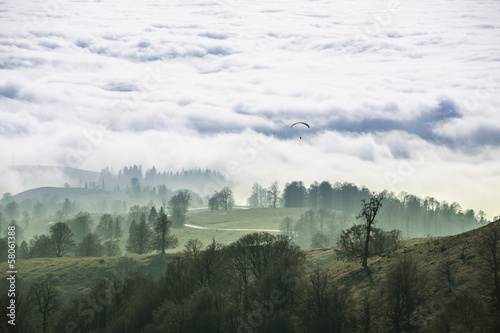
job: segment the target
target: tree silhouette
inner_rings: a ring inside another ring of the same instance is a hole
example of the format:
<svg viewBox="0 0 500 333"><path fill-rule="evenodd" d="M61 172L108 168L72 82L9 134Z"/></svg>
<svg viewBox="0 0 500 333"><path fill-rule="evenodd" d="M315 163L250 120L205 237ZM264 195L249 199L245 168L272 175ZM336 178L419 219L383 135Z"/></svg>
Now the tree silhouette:
<svg viewBox="0 0 500 333"><path fill-rule="evenodd" d="M179 191L179 193L171 198L168 202L167 207L169 211L172 218L173 226L174 228L178 228L183 227L186 219L186 213L191 200L191 197L187 189L182 191Z"/></svg>
<svg viewBox="0 0 500 333"><path fill-rule="evenodd" d="M45 279L41 282L34 282L30 288L28 292L29 301L35 311L39 313L42 324L42 332L48 332L48 327L49 321L51 317L59 308L62 302L61 299L61 294L54 284L50 279Z"/></svg>
<svg viewBox="0 0 500 333"><path fill-rule="evenodd" d="M269 207L276 208L278 204L280 192L278 182L276 181L274 182L273 182L269 188L268 192L268 196Z"/></svg>
<svg viewBox="0 0 500 333"><path fill-rule="evenodd" d="M154 226L155 239L155 243L156 249L161 251L161 254L165 254L165 249L171 248L175 248L178 244L178 239L170 234L170 228L173 222L169 220L162 207L156 219Z"/></svg>
<svg viewBox="0 0 500 333"><path fill-rule="evenodd" d="M386 292L385 294L387 310L386 312L393 326L395 332L400 333L404 330L412 331L411 326L411 316L414 311L423 301L424 284L426 281L425 277L420 270L416 260L412 257L406 255L398 260L391 268L385 278L383 285Z"/></svg>
<svg viewBox="0 0 500 333"><path fill-rule="evenodd" d="M90 212L82 211L78 213L77 214L74 220L72 221L70 225L73 232L75 236L77 242L82 240L87 234L91 232L92 228L92 221L90 216Z"/></svg>
<svg viewBox="0 0 500 333"><path fill-rule="evenodd" d="M61 257L67 254L73 250L75 246L73 239L73 233L66 224L62 222L55 223L50 229L50 236L53 254L57 257Z"/></svg>
<svg viewBox="0 0 500 333"><path fill-rule="evenodd" d="M366 237L364 247L362 262L363 267L367 268L367 259L369 255L369 248L371 232L372 228L376 222L375 218L379 210L382 206L382 201L384 198L384 194L383 192L379 194L373 194L370 198L369 202L363 199L362 202L362 209L357 218L360 219L364 219L365 223L366 233Z"/></svg>
<svg viewBox="0 0 500 333"><path fill-rule="evenodd" d="M293 181L291 184L287 183L285 186L283 195L285 207L304 207L306 198L307 191L302 181Z"/></svg>
<svg viewBox="0 0 500 333"><path fill-rule="evenodd" d="M103 239L112 239L114 236L115 231L114 233L115 224L111 215L109 214L105 214L101 216L100 221L96 228L96 233L100 235Z"/></svg>
<svg viewBox="0 0 500 333"><path fill-rule="evenodd" d="M153 242L153 233L149 226L147 225L145 216L142 214L140 223L135 226L130 228L129 238L126 245L126 249L131 252L135 253L140 254L148 253L154 249Z"/></svg>
<svg viewBox="0 0 500 333"><path fill-rule="evenodd" d="M77 251L77 256L88 257L99 257L103 255L104 249L103 245L99 242L99 236L95 233L88 233L84 238L78 246Z"/></svg>

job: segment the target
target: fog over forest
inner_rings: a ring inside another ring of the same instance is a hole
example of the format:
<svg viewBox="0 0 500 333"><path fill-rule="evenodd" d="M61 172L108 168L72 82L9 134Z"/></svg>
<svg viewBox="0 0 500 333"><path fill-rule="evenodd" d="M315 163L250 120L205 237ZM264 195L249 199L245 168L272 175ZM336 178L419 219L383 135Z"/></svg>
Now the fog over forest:
<svg viewBox="0 0 500 333"><path fill-rule="evenodd" d="M167 0L0 0L0 323L1 333L418 333L500 333L500 61L500 5L498 0L355 0Z"/></svg>

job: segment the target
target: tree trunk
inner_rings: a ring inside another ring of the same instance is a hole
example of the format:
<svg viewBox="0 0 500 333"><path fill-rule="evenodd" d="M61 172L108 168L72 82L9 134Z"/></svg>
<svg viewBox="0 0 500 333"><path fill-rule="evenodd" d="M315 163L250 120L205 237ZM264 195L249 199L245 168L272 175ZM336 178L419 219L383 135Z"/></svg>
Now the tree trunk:
<svg viewBox="0 0 500 333"><path fill-rule="evenodd" d="M364 249L362 265L363 267L367 268L367 260L369 249L369 244L371 229L371 223L369 223L367 227L367 232L365 244Z"/></svg>

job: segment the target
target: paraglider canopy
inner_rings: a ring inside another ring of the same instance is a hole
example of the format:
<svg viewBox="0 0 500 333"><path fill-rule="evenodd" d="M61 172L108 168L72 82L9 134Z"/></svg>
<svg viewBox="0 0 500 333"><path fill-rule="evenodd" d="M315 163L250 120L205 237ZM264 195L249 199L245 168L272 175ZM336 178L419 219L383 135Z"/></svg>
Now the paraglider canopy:
<svg viewBox="0 0 500 333"><path fill-rule="evenodd" d="M301 122L296 122L291 125L292 128L293 126L298 124L302 124L308 127L309 128L310 128L309 124L308 124L304 122L300 121Z"/></svg>
<svg viewBox="0 0 500 333"><path fill-rule="evenodd" d="M293 123L290 127L291 127L291 128L298 124L304 125L308 127L306 128L310 128L310 125L305 122L300 121L298 122ZM299 136L299 139L301 139L301 136Z"/></svg>

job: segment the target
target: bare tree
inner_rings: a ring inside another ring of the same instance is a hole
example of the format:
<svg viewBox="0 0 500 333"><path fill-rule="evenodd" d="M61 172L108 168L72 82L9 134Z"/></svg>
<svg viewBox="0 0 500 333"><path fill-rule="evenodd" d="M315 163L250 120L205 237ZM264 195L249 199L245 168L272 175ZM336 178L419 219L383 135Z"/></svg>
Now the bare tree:
<svg viewBox="0 0 500 333"><path fill-rule="evenodd" d="M252 193L250 197L249 197L247 201L249 205L249 206L256 207L263 207L267 206L268 202L268 190L264 188L256 182L252 187Z"/></svg>
<svg viewBox="0 0 500 333"><path fill-rule="evenodd" d="M403 332L403 330L411 330L410 323L410 318L416 307L422 303L425 279L419 269L417 262L411 256L404 256L396 262L392 268L387 274L385 278L384 285L387 307L386 312L391 322L394 331L398 333Z"/></svg>
<svg viewBox="0 0 500 333"><path fill-rule="evenodd" d="M369 203L363 198L362 203L363 208L359 214L356 218L360 219L364 219L365 223L366 232L366 236L363 253L362 262L363 267L367 268L367 259L369 255L369 247L370 241L371 231L376 222L375 218L379 210L382 206L382 201L384 198L384 192L378 194L374 193L370 198Z"/></svg>
<svg viewBox="0 0 500 333"><path fill-rule="evenodd" d="M185 249L184 252L185 256L191 260L192 260L196 259L202 250L204 246L203 242L201 240L197 239L189 239L187 243L184 245Z"/></svg>
<svg viewBox="0 0 500 333"><path fill-rule="evenodd" d="M268 191L268 196L269 206L275 208L276 208L279 200L279 196L280 192L278 184L278 182L276 181L272 183Z"/></svg>
<svg viewBox="0 0 500 333"><path fill-rule="evenodd" d="M54 284L50 279L45 279L41 282L34 282L30 288L28 292L29 297L29 301L35 309L35 311L39 313L42 324L42 332L47 332L48 328L49 320L54 313L58 310L61 304L61 294Z"/></svg>
<svg viewBox="0 0 500 333"><path fill-rule="evenodd" d="M216 243L214 238L211 243L207 245L205 249L199 254L194 265L197 266L195 277L201 285L204 285L210 287L217 283L220 279L223 274L223 263L224 259L222 253L223 246L219 243Z"/></svg>
<svg viewBox="0 0 500 333"><path fill-rule="evenodd" d="M307 332L322 333L333 333L348 332L351 324L351 294L349 290L334 282L328 271L322 271L317 268L313 273L309 275L309 282L306 286L303 302L303 311L301 311L302 316L307 328Z"/></svg>
<svg viewBox="0 0 500 333"><path fill-rule="evenodd" d="M73 250L75 246L73 239L73 234L69 227L63 222L59 222L50 227L50 232L51 236L50 237L52 245L53 253L56 257L61 257L67 254Z"/></svg>

